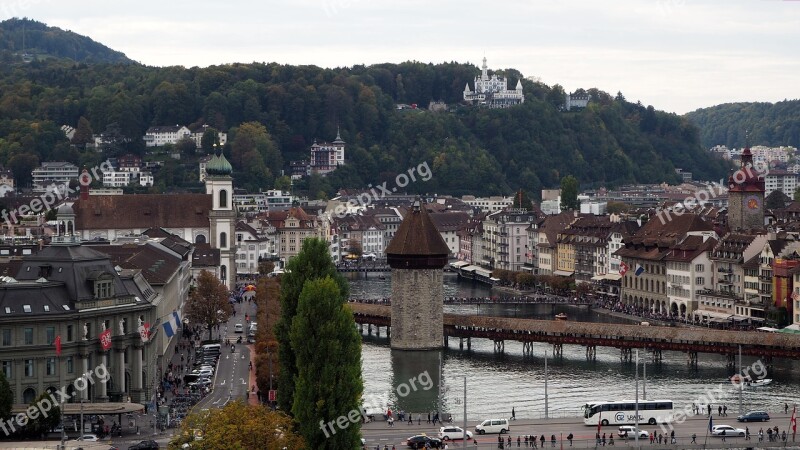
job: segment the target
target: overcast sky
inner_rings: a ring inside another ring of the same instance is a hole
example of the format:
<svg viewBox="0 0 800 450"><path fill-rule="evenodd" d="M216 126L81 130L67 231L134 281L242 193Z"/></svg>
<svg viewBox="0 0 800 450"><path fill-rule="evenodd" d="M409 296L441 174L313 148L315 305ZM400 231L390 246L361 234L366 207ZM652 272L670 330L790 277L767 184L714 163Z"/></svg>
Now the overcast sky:
<svg viewBox="0 0 800 450"><path fill-rule="evenodd" d="M596 87L613 94L620 90L628 100L654 105L658 109L683 113L702 107L737 101L775 101L800 98L800 1L763 0L729 1L663 0L619 0L597 1L559 0L452 1L448 0L289 0L281 2L270 0L192 0L0 0L0 21L13 16L23 16L86 35L146 65L204 66L235 62L272 62L333 67L413 60L428 62L456 61L477 64L485 55L490 68L515 68L550 85L558 83L568 90Z"/></svg>

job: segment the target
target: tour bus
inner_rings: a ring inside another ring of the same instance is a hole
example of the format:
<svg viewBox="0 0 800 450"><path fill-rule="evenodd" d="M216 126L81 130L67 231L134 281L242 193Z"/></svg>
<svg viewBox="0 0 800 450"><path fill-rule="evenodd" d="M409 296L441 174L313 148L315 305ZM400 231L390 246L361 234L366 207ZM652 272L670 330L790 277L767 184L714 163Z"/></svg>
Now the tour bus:
<svg viewBox="0 0 800 450"><path fill-rule="evenodd" d="M622 400L624 401L601 402L589 403L584 405L584 424L596 426L599 422L602 426L611 425L631 425L636 423L636 402L632 400ZM638 423L652 425L671 422L673 415L673 402L669 400L638 400Z"/></svg>

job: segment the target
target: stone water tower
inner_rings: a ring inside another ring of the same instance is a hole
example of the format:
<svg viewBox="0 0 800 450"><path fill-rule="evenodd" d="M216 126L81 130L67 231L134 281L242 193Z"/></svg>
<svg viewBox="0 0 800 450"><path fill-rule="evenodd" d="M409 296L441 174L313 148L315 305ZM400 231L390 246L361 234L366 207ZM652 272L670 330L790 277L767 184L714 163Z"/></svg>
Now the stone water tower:
<svg viewBox="0 0 800 450"><path fill-rule="evenodd" d="M392 270L391 348L402 350L422 350L439 349L443 347L443 303L444 299L443 278L443 268L448 262L449 249L430 218L421 199L417 198L386 249L387 261Z"/></svg>

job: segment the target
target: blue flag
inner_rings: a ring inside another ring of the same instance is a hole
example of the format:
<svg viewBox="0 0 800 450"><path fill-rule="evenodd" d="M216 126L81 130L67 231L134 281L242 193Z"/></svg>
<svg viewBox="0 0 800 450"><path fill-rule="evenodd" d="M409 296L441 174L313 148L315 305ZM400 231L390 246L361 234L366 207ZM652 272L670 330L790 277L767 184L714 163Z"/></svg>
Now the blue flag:
<svg viewBox="0 0 800 450"><path fill-rule="evenodd" d="M176 334L179 327L180 322L178 313L175 311L169 316L168 320L163 323L164 330L167 337L170 338Z"/></svg>
<svg viewBox="0 0 800 450"><path fill-rule="evenodd" d="M644 267L639 264L637 264L635 272L635 274L637 277L643 274L645 271Z"/></svg>

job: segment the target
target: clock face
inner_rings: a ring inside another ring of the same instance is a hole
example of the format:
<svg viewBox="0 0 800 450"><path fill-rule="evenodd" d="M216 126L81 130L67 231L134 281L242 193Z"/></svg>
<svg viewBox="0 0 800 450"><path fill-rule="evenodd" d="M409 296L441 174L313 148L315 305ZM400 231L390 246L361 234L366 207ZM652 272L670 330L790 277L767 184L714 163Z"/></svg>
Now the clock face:
<svg viewBox="0 0 800 450"><path fill-rule="evenodd" d="M746 198L746 200L745 204L749 210L758 210L761 206L761 202L759 198L757 196L753 195Z"/></svg>

